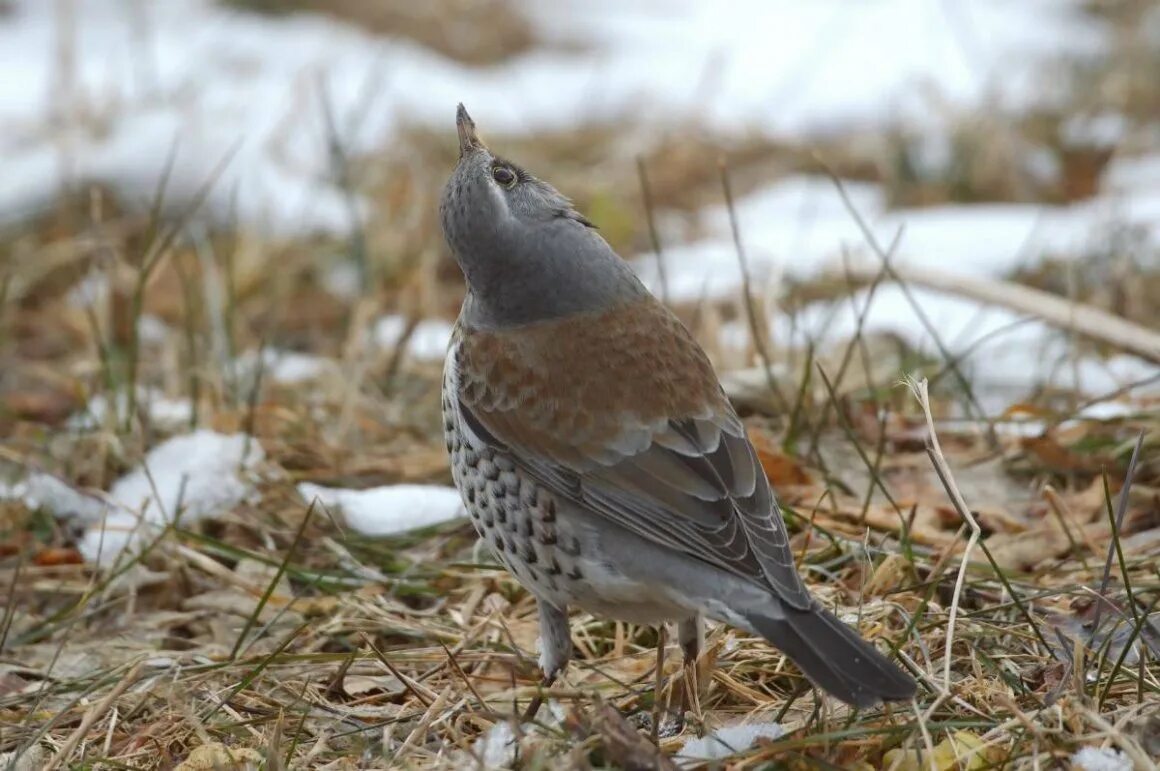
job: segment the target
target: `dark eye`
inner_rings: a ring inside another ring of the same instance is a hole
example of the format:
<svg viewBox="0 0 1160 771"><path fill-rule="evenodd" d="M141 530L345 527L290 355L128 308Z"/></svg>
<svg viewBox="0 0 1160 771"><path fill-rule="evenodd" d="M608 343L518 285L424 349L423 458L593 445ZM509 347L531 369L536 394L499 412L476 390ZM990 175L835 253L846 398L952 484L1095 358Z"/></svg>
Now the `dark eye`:
<svg viewBox="0 0 1160 771"><path fill-rule="evenodd" d="M517 175L510 169L504 166L495 166L492 170L493 179L502 186L506 188L512 187L517 180Z"/></svg>

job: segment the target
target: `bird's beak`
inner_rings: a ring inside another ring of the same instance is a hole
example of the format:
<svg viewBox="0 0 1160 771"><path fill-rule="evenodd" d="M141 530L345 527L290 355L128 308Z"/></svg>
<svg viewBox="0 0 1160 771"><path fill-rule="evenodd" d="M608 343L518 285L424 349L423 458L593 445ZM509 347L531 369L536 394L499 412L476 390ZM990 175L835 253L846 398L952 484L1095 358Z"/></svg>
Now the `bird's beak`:
<svg viewBox="0 0 1160 771"><path fill-rule="evenodd" d="M476 134L476 125L461 102L457 109L456 122L459 141L460 159L473 150L486 147Z"/></svg>

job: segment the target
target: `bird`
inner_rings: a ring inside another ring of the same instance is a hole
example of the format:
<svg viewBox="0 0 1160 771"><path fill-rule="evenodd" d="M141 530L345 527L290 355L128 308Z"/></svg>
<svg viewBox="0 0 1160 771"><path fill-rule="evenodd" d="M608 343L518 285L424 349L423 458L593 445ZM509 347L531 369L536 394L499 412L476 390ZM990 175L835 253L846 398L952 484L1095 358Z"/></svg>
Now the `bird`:
<svg viewBox="0 0 1160 771"><path fill-rule="evenodd" d="M542 685L551 686L573 657L568 609L660 629L673 622L686 664L698 661L706 617L761 637L785 654L818 688L859 709L914 697L916 681L817 601L799 577L778 503L746 432L702 347L676 316L650 292L592 224L556 188L487 148L462 103L456 113L459 157L440 198L439 217L446 243L465 277L466 294L448 346L442 381L443 431L453 479L480 539L537 602Z"/></svg>

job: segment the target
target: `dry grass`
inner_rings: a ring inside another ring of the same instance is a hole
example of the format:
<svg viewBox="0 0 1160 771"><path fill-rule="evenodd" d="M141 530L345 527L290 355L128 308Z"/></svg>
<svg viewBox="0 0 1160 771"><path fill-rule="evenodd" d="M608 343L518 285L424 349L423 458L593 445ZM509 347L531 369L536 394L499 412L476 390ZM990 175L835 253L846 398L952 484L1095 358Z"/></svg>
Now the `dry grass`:
<svg viewBox="0 0 1160 771"><path fill-rule="evenodd" d="M528 52L539 44L533 26L518 3L507 0L429 0L421 3L404 0L221 0L227 4L248 11L271 14L306 12L319 13L362 28L371 33L411 40L451 59L474 65L494 65Z"/></svg>
<svg viewBox="0 0 1160 771"><path fill-rule="evenodd" d="M115 399L143 385L195 405L190 424L251 433L265 450L258 500L168 532L142 556L108 570L81 563L75 526L14 500L0 504L0 765L24 768L264 767L269 768L441 768L482 766L480 737L498 732L536 696L535 612L531 597L477 550L470 526L462 522L394 538L370 540L347 529L338 513L308 507L294 486L301 481L355 487L404 482L449 482L438 417L439 365L368 344L370 322L382 313L451 318L462 294L459 278L438 245L433 202L455 146L448 135L410 130L384 155L351 163L364 174L353 182L374 202L372 222L350 242L270 243L241 230L193 236L183 225L122 207L106 192L90 190L0 234L0 451L5 479L44 469L75 488L103 489L178 426L166 425L134 401L84 431L68 422L95 395ZM788 732L729 761L729 768L935 768L1061 768L1080 746L1119 748L1142 767L1160 753L1160 571L1160 408L1141 400L1136 414L1103 421L1073 419L1075 401L1053 394L1011 410L1043 421L1038 436L987 432L980 423L938 423L950 477L940 477L930 459L925 417L898 377L917 371L944 378L933 407L937 418L961 395L945 361L918 358L895 341L861 336L839 351L773 351L793 375L775 412L765 391L741 402L762 463L784 502L802 572L821 599L898 657L923 683L916 703L855 714L815 693L787 661L760 641L718 625L710 629L698 706L683 701L676 648L670 644L663 701L688 708L684 733L659 739L670 755L689 737L737 720L780 721ZM983 147L990 130L962 130L953 173L908 178L906 136L829 137L796 147L758 135L727 142L693 125L668 130L628 117L534 137L486 137L532 168L547 168L624 252L650 249L635 160L642 157L656 207L682 217L693 236L701 207L722 200L717 157L727 151L736 195L786 173L816 170L815 150L844 177L881 181L898 201L1069 200L1087 195L1081 173L1052 187L1029 185L1016 162L1028 144ZM659 763L650 746L656 631L577 615L572 620L579 656L536 723L515 729L518 768L594 768ZM230 361L264 345L330 357L335 367L314 381L291 385L240 376ZM400 33L465 61L496 62L526 46L518 20L507 30L517 37L462 51L446 29L419 19ZM405 4L330 3L325 10L394 31ZM1156 324L1149 293L1100 298L1095 290L1080 297ZM682 308L712 351L722 314L742 319L741 302L726 309ZM329 292L324 277L343 262L365 272L355 297ZM1090 264L1080 285L1134 289L1143 258L1116 284ZM792 287L786 305L845 294L848 286ZM1049 267L1027 281L1067 294L1057 271ZM161 337L140 334L145 317L168 325ZM319 2L277 1L278 11L318 7ZM968 518L978 523L978 544L967 554ZM1058 135L1061 118L1046 120L1045 136Z"/></svg>
<svg viewBox="0 0 1160 771"><path fill-rule="evenodd" d="M91 395L143 384L198 401L197 422L227 431L249 429L267 451L260 501L165 535L145 556L110 571L79 564L73 530L15 501L0 509L0 582L6 597L0 638L0 751L74 767L166 767L233 749L233 760L270 767L445 767L466 765L479 737L520 711L536 691L534 602L504 572L478 560L469 524L391 539L359 538L324 510L310 511L293 487L300 480L360 486L406 481L447 481L437 415L438 366L378 351L345 376L294 387L268 383L257 394L222 367L212 340L225 329L231 352L267 342L353 360L368 317L399 305L406 285L451 304L456 292L427 270L394 287L386 278L352 302L325 295L311 279L321 267L306 247L251 244L244 234L217 234L208 240L210 263L183 237L173 241L153 269L140 259L165 224L118 213L110 202L97 223L66 207L6 240L9 292L3 339L5 458L12 472L45 468L77 486L104 487L167 432L148 421L148 410L90 431L67 430L65 420ZM684 735L660 739L669 754L689 736L738 719L780 720L790 732L747 753L734 767L881 765L956 737L992 766L1042 764L1094 743L1147 753L1160 691L1156 658L1160 630L1140 620L1160 595L1154 559L1160 525L1155 413L1106 423L1068 424L1032 440L1006 439L993 448L971 430L941 437L997 569L975 551L965 574L948 662L944 648L964 532L923 452L921 415L905 391L876 375L854 392L837 382L825 423L816 404L788 422L751 415L751 431L787 509L803 571L822 599L856 619L862 632L893 648L924 683L918 704L856 714L817 696L777 652L724 626L711 629L699 711L690 711ZM610 714L646 726L651 716L655 631L579 616L574 621L580 660L551 695L562 718L522 729L518 765L527 768L613 765L635 735ZM1118 527L1109 526L1101 471L1116 497L1139 431L1148 436ZM1116 545L1107 612L1092 651L1081 645L1110 544ZM95 267L114 287L86 311L69 293ZM173 322L169 338L155 343L134 335L140 312ZM214 288L228 287L223 320L209 315ZM668 674L677 674L679 656L670 651Z"/></svg>

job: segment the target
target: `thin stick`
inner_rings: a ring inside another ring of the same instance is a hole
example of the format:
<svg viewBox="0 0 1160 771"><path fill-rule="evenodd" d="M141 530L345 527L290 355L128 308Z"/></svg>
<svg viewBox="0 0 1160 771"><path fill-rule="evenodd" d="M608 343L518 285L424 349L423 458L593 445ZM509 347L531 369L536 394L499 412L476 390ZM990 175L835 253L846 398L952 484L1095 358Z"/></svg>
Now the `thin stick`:
<svg viewBox="0 0 1160 771"><path fill-rule="evenodd" d="M1137 440L1125 477L1113 522L1113 528L1107 556L1100 585L1099 595L1091 627L1091 640L1094 640L1100 626L1103 601L1106 596L1113 560L1116 555L1118 540L1126 513L1130 490L1145 435L1142 430ZM1129 596L1129 601L1135 614L1134 600Z"/></svg>
<svg viewBox="0 0 1160 771"><path fill-rule="evenodd" d="M897 281L917 285L998 306L1036 318L1050 325L1134 354L1153 362L1160 363L1160 333L1090 305L1076 302L1030 287L1011 282L958 275L926 267L891 265L890 272ZM854 276L870 281L874 274L867 268L854 268Z"/></svg>
<svg viewBox="0 0 1160 771"><path fill-rule="evenodd" d="M639 179L641 187L646 217L650 238L656 257L658 273L661 291L661 298L664 304L668 304L670 299L668 278L666 265L656 226L654 212L654 206L643 157L637 156L636 160Z"/></svg>
<svg viewBox="0 0 1160 771"><path fill-rule="evenodd" d="M653 744L657 745L661 710L660 703L661 699L664 659L666 640L666 629L663 623L656 628L658 633L654 676L654 694L650 737Z"/></svg>
<svg viewBox="0 0 1160 771"><path fill-rule="evenodd" d="M71 756L80 742L89 731L94 723L108 711L111 706L124 692L127 688L137 682L139 674L144 665L144 661L138 661L103 698L86 712L77 728L71 733L58 753L47 767L47 771L52 771L58 767Z"/></svg>
<svg viewBox="0 0 1160 771"><path fill-rule="evenodd" d="M987 425L988 442L992 448L997 448L999 443L992 421L977 399L970 383L953 360L953 356L942 340L936 328L920 304L911 293L908 283L901 278L896 268L853 203L843 182L832 169L822 161L818 159L836 187L845 208L852 217L867 243L882 264L882 267L897 284L914 313L938 349L940 354L950 367L963 391L968 404Z"/></svg>
<svg viewBox="0 0 1160 771"><path fill-rule="evenodd" d="M783 414L788 414L789 408L779 387L773 372L771 358L765 344L765 335L761 333L757 312L753 300L751 282L747 261L743 246L727 169L723 158L719 162L719 170L727 208L733 240L742 276L742 288L746 309L754 344L760 358L770 393L777 409Z"/></svg>
<svg viewBox="0 0 1160 771"><path fill-rule="evenodd" d="M882 259L882 264L868 288L864 302L860 309L856 305L855 298L851 294L851 304L855 310L855 334L846 345L833 382L835 390L839 388L843 380L856 348L856 343L863 338L863 330L877 290L884 280L903 236L904 228L899 226ZM822 428L828 421L831 406L831 402L827 401L823 405L822 417L816 422L809 451L811 455L816 452ZM846 266L847 283L852 285L852 279L848 265L849 261L844 259ZM869 375L867 375L867 385L872 386Z"/></svg>
<svg viewBox="0 0 1160 771"><path fill-rule="evenodd" d="M909 381L908 385L918 401L925 416L928 432L927 440L931 458L944 481L947 491L960 515L964 518L971 532L961 559L950 606L944 657L943 687L949 693L951 684L951 673L952 651L955 635L955 626L970 556L977 544L982 532L981 528L971 513L954 481L937 437L930 405L926 378L919 381Z"/></svg>

